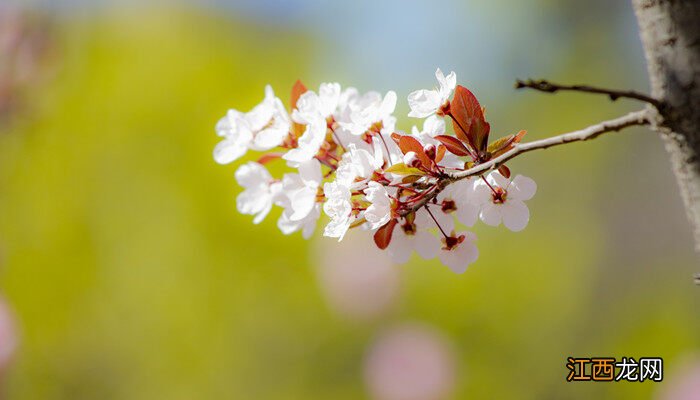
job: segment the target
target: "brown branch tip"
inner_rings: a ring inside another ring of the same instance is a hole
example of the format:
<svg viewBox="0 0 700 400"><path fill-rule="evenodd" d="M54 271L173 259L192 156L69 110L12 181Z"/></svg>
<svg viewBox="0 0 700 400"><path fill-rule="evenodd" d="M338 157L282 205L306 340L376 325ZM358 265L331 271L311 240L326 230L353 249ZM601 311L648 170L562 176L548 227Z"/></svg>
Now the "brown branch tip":
<svg viewBox="0 0 700 400"><path fill-rule="evenodd" d="M634 91L628 90L618 90L602 88L586 85L566 85L554 83L547 80L537 80L529 79L524 81L519 79L514 84L515 89L520 89L527 88L548 93L555 93L559 91L573 91L587 93L607 95L611 101L615 101L620 98L627 98L649 103L658 109L662 107L662 103L648 95Z"/></svg>

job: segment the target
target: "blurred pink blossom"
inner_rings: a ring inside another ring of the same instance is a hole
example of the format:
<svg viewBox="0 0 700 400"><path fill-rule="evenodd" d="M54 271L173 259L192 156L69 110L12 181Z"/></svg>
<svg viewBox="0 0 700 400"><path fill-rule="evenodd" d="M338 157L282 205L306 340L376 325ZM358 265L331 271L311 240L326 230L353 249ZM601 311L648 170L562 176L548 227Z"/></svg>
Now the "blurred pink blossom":
<svg viewBox="0 0 700 400"><path fill-rule="evenodd" d="M456 365L449 342L435 329L424 325L410 324L394 328L380 335L367 354L364 373L367 386L372 398L376 400L437 400L446 398L452 391L455 383Z"/></svg>
<svg viewBox="0 0 700 400"><path fill-rule="evenodd" d="M667 372L664 364L664 383L661 388L657 397L660 400L700 400L700 356L697 355L689 357Z"/></svg>
<svg viewBox="0 0 700 400"><path fill-rule="evenodd" d="M320 246L320 260L318 268L319 282L323 293L330 307L335 311L345 317L358 320L370 320L383 315L395 305L400 289L399 268L393 264L386 254L373 246L368 235L357 235L351 234L347 239L332 246Z"/></svg>
<svg viewBox="0 0 700 400"><path fill-rule="evenodd" d="M31 13L17 6L0 3L0 119L5 118L18 107L24 90L36 82L42 62L48 52L49 40L49 25L47 19Z"/></svg>
<svg viewBox="0 0 700 400"><path fill-rule="evenodd" d="M14 318L4 298L0 297L0 377L1 377L9 364L16 349L18 343L18 339L16 333L16 326Z"/></svg>

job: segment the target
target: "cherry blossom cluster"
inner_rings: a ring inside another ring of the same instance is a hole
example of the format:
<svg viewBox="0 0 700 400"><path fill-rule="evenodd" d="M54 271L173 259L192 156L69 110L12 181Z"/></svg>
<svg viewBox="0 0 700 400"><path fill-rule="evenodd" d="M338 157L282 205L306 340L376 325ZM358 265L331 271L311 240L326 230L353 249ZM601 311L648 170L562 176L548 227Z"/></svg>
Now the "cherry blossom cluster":
<svg viewBox="0 0 700 400"><path fill-rule="evenodd" d="M414 126L410 134L397 131L394 113L397 100L396 93L360 92L352 87L344 89L337 83L322 83L317 91L308 90L299 80L292 89L290 113L268 85L265 89L265 99L248 113L231 109L216 125L216 133L224 139L214 148L214 159L221 164L230 163L242 157L250 150L264 153L255 161L249 161L238 168L234 177L245 190L236 198L239 212L254 216L253 223L260 223L275 205L283 209L277 225L285 235L300 231L305 239L312 235L322 212L330 219L323 231L324 235L342 240L348 230L356 228L373 233L376 246L386 250L397 264L406 262L414 250L425 259L437 257L453 271L461 273L478 258L475 234L457 226L471 227L479 220L488 225L497 226L501 224L513 231L521 231L529 222L529 211L524 202L535 195L536 185L532 179L519 175L511 179L510 170L504 165L493 171L472 176L463 173L506 152L519 142L525 132L505 136L489 144L490 126L478 101L469 90L456 84L455 72L445 76L439 68L435 73L439 87L432 90L417 90L408 96L411 117L423 119L421 128ZM264 165L271 162L284 162L291 171L280 178L273 177ZM447 134L446 124L452 122L454 134Z"/></svg>

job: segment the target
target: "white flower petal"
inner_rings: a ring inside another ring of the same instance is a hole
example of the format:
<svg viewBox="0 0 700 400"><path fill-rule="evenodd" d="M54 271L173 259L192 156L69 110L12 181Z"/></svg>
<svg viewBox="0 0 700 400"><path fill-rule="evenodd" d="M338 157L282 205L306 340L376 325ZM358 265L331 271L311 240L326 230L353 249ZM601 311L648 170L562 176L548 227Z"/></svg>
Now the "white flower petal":
<svg viewBox="0 0 700 400"><path fill-rule="evenodd" d="M462 273L466 271L467 267L478 259L478 249L471 239L472 235L465 235L465 240L454 248L450 250L441 249L438 255L442 263L449 267L454 273Z"/></svg>
<svg viewBox="0 0 700 400"><path fill-rule="evenodd" d="M441 246L440 240L434 235L428 232L424 231L419 231L415 233L413 242L415 247L416 252L424 259L431 259L435 257L439 251Z"/></svg>
<svg viewBox="0 0 700 400"><path fill-rule="evenodd" d="M436 112L440 105L440 96L438 92L434 90L418 90L409 94L408 99L409 106L411 110L408 116L420 118L424 118Z"/></svg>
<svg viewBox="0 0 700 400"><path fill-rule="evenodd" d="M220 164L227 164L232 162L243 156L247 151L247 146L239 141L234 140L230 139L225 139L216 145L213 152L213 156L215 161Z"/></svg>
<svg viewBox="0 0 700 400"><path fill-rule="evenodd" d="M414 238L406 234L401 227L397 225L393 233L391 242L387 248L388 253L393 261L398 264L403 264L408 262L413 251Z"/></svg>
<svg viewBox="0 0 700 400"><path fill-rule="evenodd" d="M288 128L270 127L272 128L265 129L261 131L256 134L253 142L255 150L262 151L269 150L276 147L280 146L284 140L287 136L289 131Z"/></svg>
<svg viewBox="0 0 700 400"><path fill-rule="evenodd" d="M487 203L481 206L480 218L485 224L493 226L498 226L501 222L502 217L501 214L501 204Z"/></svg>
<svg viewBox="0 0 700 400"><path fill-rule="evenodd" d="M308 124L306 130L299 139L297 148L292 149L283 155L282 158L288 161L292 164L297 164L310 160L315 157L325 139L326 129L327 129L325 121L316 120L315 122Z"/></svg>
<svg viewBox="0 0 700 400"><path fill-rule="evenodd" d="M255 162L249 162L242 165L235 171L235 178L239 185L245 188L258 188L262 186L267 186L272 180L271 175L263 165Z"/></svg>
<svg viewBox="0 0 700 400"><path fill-rule="evenodd" d="M305 185L311 188L317 188L323 180L323 176L320 162L315 158L300 164L298 168L300 176Z"/></svg>
<svg viewBox="0 0 700 400"><path fill-rule="evenodd" d="M487 204L492 202L492 192L491 190L482 179L477 179L474 184L473 189L473 199L476 204Z"/></svg>
<svg viewBox="0 0 700 400"><path fill-rule="evenodd" d="M506 178L497 171L495 171L490 173L487 179L492 185L498 186L504 189L508 189L508 188L510 184L510 180Z"/></svg>
<svg viewBox="0 0 700 400"><path fill-rule="evenodd" d="M319 112L322 117L326 118L334 113L338 105L340 98L341 91L341 87L339 83L324 83L320 85L319 92L319 98L320 102L319 107Z"/></svg>
<svg viewBox="0 0 700 400"><path fill-rule="evenodd" d="M385 96L380 106L379 111L380 116L388 115L394 112L396 106L397 100L397 94L393 91L388 91Z"/></svg>
<svg viewBox="0 0 700 400"><path fill-rule="evenodd" d="M270 201L266 201L263 205L262 209L258 212L253 220L253 224L258 224L263 221L270 211L272 206L272 202Z"/></svg>
<svg viewBox="0 0 700 400"><path fill-rule="evenodd" d="M501 205L503 224L509 229L515 232L523 230L527 226L529 219L529 210L525 204L522 201L510 199Z"/></svg>
<svg viewBox="0 0 700 400"><path fill-rule="evenodd" d="M458 220L463 224L467 226L473 226L476 222L479 215L480 207L474 204L464 203L459 204L455 213Z"/></svg>
<svg viewBox="0 0 700 400"><path fill-rule="evenodd" d="M305 188L295 193L290 199L293 212L290 216L290 220L294 221L298 221L308 216L316 203L316 189Z"/></svg>
<svg viewBox="0 0 700 400"><path fill-rule="evenodd" d="M434 137L438 135L443 135L446 130L445 120L434 115L430 115L424 122L423 127L423 133L431 137Z"/></svg>
<svg viewBox="0 0 700 400"><path fill-rule="evenodd" d="M509 198L523 201L531 199L534 195L537 189L537 186L534 180L528 177L521 175L517 175L513 180L508 190L508 194Z"/></svg>

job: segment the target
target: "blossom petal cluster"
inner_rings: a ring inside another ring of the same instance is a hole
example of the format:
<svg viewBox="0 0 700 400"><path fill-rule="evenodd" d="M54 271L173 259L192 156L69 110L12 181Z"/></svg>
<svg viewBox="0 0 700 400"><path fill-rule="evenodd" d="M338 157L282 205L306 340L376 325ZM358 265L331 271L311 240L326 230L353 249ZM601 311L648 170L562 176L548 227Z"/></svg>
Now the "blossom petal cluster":
<svg viewBox="0 0 700 400"><path fill-rule="evenodd" d="M396 263L406 263L414 251L423 259L435 258L455 272L462 273L479 258L475 233L467 230L479 221L491 226L503 225L511 231L521 231L528 223L530 214L525 202L534 196L537 186L532 179L519 175L512 177L509 167L500 164L496 170L454 178L456 174L488 161L513 148L522 138L524 131L489 142L490 125L484 119L483 110L472 93L456 83L456 73L445 76L439 68L436 72L438 88L413 91L408 97L409 117L424 119L408 133L397 130L395 112L397 93L360 92L352 86L344 89L337 83L322 83L316 91L307 89L300 81L293 86L289 110L268 85L263 101L247 112L230 109L216 125L216 132L222 138L213 151L217 163L227 164L240 159L250 152L262 152L255 161L247 161L238 167L234 177L243 188L236 201L238 212L252 216L255 224L264 220L274 206L282 208L277 224L284 235L299 232L308 239L325 213L323 235L342 240L350 229L358 229L373 235L376 246L387 251ZM274 178L266 167L272 162L284 164L290 171ZM447 132L451 121L453 133Z"/></svg>

